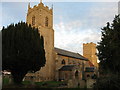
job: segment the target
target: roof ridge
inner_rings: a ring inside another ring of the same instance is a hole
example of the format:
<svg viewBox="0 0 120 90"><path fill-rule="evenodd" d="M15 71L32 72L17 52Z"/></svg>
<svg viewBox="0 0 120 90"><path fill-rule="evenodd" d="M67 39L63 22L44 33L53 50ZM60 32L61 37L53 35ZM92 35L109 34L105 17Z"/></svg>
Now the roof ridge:
<svg viewBox="0 0 120 90"><path fill-rule="evenodd" d="M70 57L82 60L89 60L81 55L81 54L69 51L62 49L54 47L54 48L57 53L57 54Z"/></svg>
<svg viewBox="0 0 120 90"><path fill-rule="evenodd" d="M77 53L76 54L78 53L72 51L59 48L53 47L57 49L58 49L69 52L73 53Z"/></svg>
<svg viewBox="0 0 120 90"><path fill-rule="evenodd" d="M88 59L89 61L89 59L78 53L78 54L84 58Z"/></svg>

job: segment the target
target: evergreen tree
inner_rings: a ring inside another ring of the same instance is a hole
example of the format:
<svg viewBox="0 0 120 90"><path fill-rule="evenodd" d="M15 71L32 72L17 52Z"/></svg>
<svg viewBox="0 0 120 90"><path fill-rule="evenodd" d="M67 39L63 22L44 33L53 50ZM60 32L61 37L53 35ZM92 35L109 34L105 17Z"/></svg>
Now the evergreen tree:
<svg viewBox="0 0 120 90"><path fill-rule="evenodd" d="M101 40L98 44L97 48L99 52L98 55L100 62L100 68L101 70L106 72L107 71L115 73L119 73L120 71L120 19L119 14L117 17L116 15L111 25L108 21L107 26L103 27L102 30L102 35Z"/></svg>
<svg viewBox="0 0 120 90"><path fill-rule="evenodd" d="M42 35L41 38L37 28L33 28L29 25L28 24L23 22L19 22L18 24L12 24L10 25L6 28L3 27L2 32L2 69L5 70L10 70L11 73L13 78L14 83L19 84L23 81L22 80L29 70L30 71L35 72L39 70L40 70L40 68L44 66L46 61L45 56L44 44L43 40L44 42Z"/></svg>

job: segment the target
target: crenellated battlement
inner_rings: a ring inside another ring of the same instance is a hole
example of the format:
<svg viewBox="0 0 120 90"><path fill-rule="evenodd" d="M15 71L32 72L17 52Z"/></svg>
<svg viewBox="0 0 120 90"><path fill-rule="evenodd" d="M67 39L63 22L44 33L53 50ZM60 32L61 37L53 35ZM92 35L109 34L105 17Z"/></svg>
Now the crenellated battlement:
<svg viewBox="0 0 120 90"><path fill-rule="evenodd" d="M34 6L33 8L29 6L31 5L29 3L28 8L28 13L32 13L30 12L40 9L42 9L50 13L51 15L53 13L53 9L48 7L49 6L45 6L41 1L39 4Z"/></svg>
<svg viewBox="0 0 120 90"><path fill-rule="evenodd" d="M83 43L84 46L88 46L88 45L92 46L96 46L96 44L92 42L88 43Z"/></svg>

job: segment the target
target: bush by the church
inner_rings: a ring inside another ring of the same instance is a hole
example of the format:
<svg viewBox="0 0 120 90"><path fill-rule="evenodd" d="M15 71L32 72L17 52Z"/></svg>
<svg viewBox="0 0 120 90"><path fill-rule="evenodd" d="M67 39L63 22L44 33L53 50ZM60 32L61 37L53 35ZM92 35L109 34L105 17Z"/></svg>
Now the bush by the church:
<svg viewBox="0 0 120 90"><path fill-rule="evenodd" d="M37 28L33 28L29 25L28 24L23 22L19 22L19 23L10 25L6 28L3 27L2 31L2 70L9 70L11 73L13 80L15 84L19 84L23 81L22 80L29 70L35 72L39 70L40 70L40 68L44 66L46 61L45 57L44 42L43 38L38 31L38 29Z"/></svg>
<svg viewBox="0 0 120 90"><path fill-rule="evenodd" d="M119 90L120 88L120 74L117 75L113 74L107 74L109 75L102 76L99 78L98 78L96 83L94 87L94 90L99 90L106 89L115 90Z"/></svg>

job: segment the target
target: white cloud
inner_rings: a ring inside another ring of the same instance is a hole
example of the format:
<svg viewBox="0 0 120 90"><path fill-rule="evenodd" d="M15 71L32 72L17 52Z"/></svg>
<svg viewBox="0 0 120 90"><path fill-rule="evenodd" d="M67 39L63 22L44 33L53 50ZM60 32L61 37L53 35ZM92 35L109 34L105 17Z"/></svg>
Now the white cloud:
<svg viewBox="0 0 120 90"><path fill-rule="evenodd" d="M105 26L108 21L111 22L113 19L115 15L116 13L117 15L117 8L116 4L118 3L109 4L111 5L105 5L108 4L110 3L104 3L105 4L102 4L97 7L94 6L90 8L90 10L87 17L83 17L86 19L79 20L75 20L71 22L66 22L66 23L61 20L60 23L54 25L55 33L55 46L60 48L72 51L81 53L82 55L82 51L83 46L82 48L83 43L93 42L97 44L97 42L99 42L101 38L101 28Z"/></svg>
<svg viewBox="0 0 120 90"><path fill-rule="evenodd" d="M91 28L95 28L95 27L99 28L103 27L106 23L107 22L111 22L116 14L118 13L118 3L100 3L100 5L99 3L97 7L91 7L88 17L90 18L91 26Z"/></svg>
<svg viewBox="0 0 120 90"><path fill-rule="evenodd" d="M58 23L60 24L55 24L54 28L55 30L55 46L60 48L72 51L81 53L82 55L82 47L83 43L91 42L95 42L95 43L100 40L100 33L94 32L95 31L90 29L88 30L82 30L79 28L82 24L80 23L82 22L74 21L67 24L62 22Z"/></svg>

